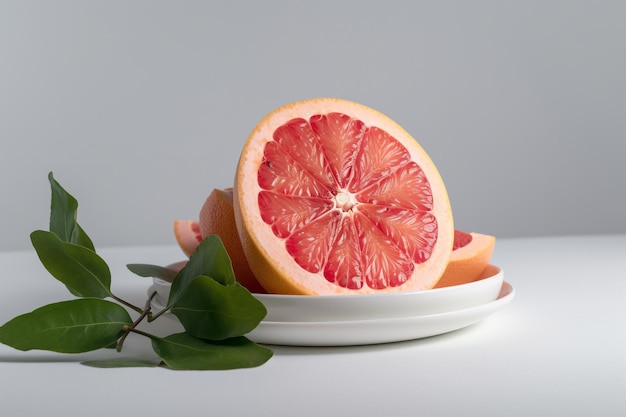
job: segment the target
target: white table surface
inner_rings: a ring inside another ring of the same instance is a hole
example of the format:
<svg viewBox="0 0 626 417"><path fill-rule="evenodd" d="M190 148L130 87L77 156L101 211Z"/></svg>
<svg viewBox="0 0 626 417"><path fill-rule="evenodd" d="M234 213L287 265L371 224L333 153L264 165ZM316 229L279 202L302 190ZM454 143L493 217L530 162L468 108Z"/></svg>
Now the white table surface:
<svg viewBox="0 0 626 417"><path fill-rule="evenodd" d="M406 342L372 346L320 348L272 347L276 355L262 367L243 370L206 372L175 371L159 368L99 369L79 365L79 360L112 354L108 351L79 355L64 355L45 352L20 352L0 344L0 416L95 416L130 415L152 416L191 415L240 416L251 414L262 416L340 415L443 416L626 416L626 235L605 236L498 239L492 262L504 270L505 278L517 291L513 302L476 325L441 336ZM63 285L51 278L40 264L33 251L0 253L0 323L50 302L71 299ZM125 269L126 263L166 264L183 258L178 247L146 247L138 248L103 248L99 251L112 268L114 293L120 287L119 295L142 305L150 281L135 276ZM135 355L150 351L142 339L129 339L122 354Z"/></svg>

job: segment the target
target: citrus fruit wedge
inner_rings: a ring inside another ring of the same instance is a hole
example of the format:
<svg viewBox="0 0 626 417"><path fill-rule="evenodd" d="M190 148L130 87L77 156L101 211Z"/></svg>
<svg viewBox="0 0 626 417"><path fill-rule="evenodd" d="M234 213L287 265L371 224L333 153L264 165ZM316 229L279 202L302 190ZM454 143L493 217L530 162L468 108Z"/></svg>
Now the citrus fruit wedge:
<svg viewBox="0 0 626 417"><path fill-rule="evenodd" d="M463 284L475 281L488 266L494 249L496 237L489 235L455 230L453 249L449 263L444 273L434 288L439 288Z"/></svg>
<svg viewBox="0 0 626 417"><path fill-rule="evenodd" d="M289 104L275 110L262 119L251 133L243 148L237 169L234 188L234 207L235 219L243 250L252 271L263 287L270 293L289 294L355 294L412 291L430 289L436 284L448 263L453 243L453 220L446 188L434 163L414 138L390 118L364 105L342 99L318 98Z"/></svg>
<svg viewBox="0 0 626 417"><path fill-rule="evenodd" d="M174 234L177 242L181 249L187 256L191 256L191 255L202 240L199 224L197 221L189 220L174 220Z"/></svg>
<svg viewBox="0 0 626 417"><path fill-rule="evenodd" d="M213 233L220 237L227 252L231 260L234 273L237 281L251 292L256 293L266 293L265 289L261 286L250 269L241 245L235 222L233 203L233 188L228 188L224 189L213 189L205 201L199 213L199 232L202 240Z"/></svg>

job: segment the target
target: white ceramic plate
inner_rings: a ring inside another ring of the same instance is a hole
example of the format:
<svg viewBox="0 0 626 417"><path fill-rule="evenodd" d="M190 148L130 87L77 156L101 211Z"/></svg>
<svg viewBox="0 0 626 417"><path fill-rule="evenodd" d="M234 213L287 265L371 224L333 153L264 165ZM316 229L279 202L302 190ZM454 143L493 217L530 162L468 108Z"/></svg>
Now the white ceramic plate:
<svg viewBox="0 0 626 417"><path fill-rule="evenodd" d="M490 265L476 281L465 284L443 288L415 292L380 294L313 296L302 296L267 294L254 294L263 303L268 311L265 322L319 322L336 321L343 322L369 320L394 319L401 317L412 317L437 314L460 310L484 304L497 298L503 283L503 271L496 266ZM156 305L164 306L169 296L170 283L159 279L154 279L153 290L157 290Z"/></svg>
<svg viewBox="0 0 626 417"><path fill-rule="evenodd" d="M487 317L510 302L514 296L514 288L508 283L504 281L499 296L496 300L472 307L438 314L370 320L313 322L282 322L262 321L257 328L246 336L258 343L279 345L300 346L342 346L376 344L411 340L443 334L469 326Z"/></svg>
<svg viewBox="0 0 626 417"><path fill-rule="evenodd" d="M377 344L411 340L443 334L472 325L492 314L510 302L514 296L514 289L511 284L504 282L498 296L495 300L469 308L448 311L444 313L369 320L332 321L313 322L309 321L299 322L280 322L264 320L251 332L246 336L256 342L265 344L293 346L343 346ZM182 331L182 326L172 314L166 314L169 324L161 323L163 335ZM163 307L153 300L153 305L157 310Z"/></svg>

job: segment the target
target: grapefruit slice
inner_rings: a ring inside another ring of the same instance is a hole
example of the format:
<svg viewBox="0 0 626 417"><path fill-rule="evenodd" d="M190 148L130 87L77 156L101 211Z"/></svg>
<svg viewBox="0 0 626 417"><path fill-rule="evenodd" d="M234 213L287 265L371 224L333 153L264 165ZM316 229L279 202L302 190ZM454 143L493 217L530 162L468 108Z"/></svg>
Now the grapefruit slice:
<svg viewBox="0 0 626 417"><path fill-rule="evenodd" d="M177 242L181 249L187 256L191 256L191 255L202 240L202 238L199 225L197 221L189 220L174 220L174 234Z"/></svg>
<svg viewBox="0 0 626 417"><path fill-rule="evenodd" d="M451 253L454 229L449 199L443 182L432 160L414 138L391 119L364 105L340 99L318 98L294 103L278 108L262 119L250 135L242 150L235 179L234 206L236 225L249 266L260 283L268 292L286 294L357 294L425 290L435 285L446 267Z"/></svg>
<svg viewBox="0 0 626 417"><path fill-rule="evenodd" d="M234 214L233 201L233 188L225 189L213 189L205 201L200 211L199 218L199 231L202 239L212 234L216 234L220 237L227 252L231 260L234 273L238 282L245 287L252 293L266 293L265 289L259 283L250 269L241 245L236 227Z"/></svg>
<svg viewBox="0 0 626 417"><path fill-rule="evenodd" d="M475 281L488 266L494 249L496 237L490 235L475 233L470 233L458 230L455 230L453 248L449 263L441 278L434 288L439 288L467 283Z"/></svg>

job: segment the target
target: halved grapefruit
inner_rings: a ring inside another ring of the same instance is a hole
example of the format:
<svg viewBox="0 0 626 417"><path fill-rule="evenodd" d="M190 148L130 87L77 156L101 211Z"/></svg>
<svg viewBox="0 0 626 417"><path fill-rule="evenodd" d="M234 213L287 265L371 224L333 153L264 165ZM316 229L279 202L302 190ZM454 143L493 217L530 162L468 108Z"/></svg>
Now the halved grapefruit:
<svg viewBox="0 0 626 417"><path fill-rule="evenodd" d="M227 252L231 260L234 273L237 281L251 292L256 293L266 293L265 289L261 286L250 269L241 245L235 223L233 203L233 188L225 189L213 189L211 193L205 201L200 211L199 218L199 230L202 239L212 234L216 234L220 237Z"/></svg>
<svg viewBox="0 0 626 417"><path fill-rule="evenodd" d="M436 288L444 287L472 282L477 279L489 264L494 249L496 237L489 235L455 230L453 249L447 268L435 287Z"/></svg>
<svg viewBox="0 0 626 417"><path fill-rule="evenodd" d="M437 283L449 260L453 241L453 220L446 188L434 163L414 138L390 118L364 105L340 99L318 98L294 103L278 108L262 119L250 135L241 153L235 181L234 198L235 219L243 250L253 273L268 292L286 294L353 294L429 290Z"/></svg>

